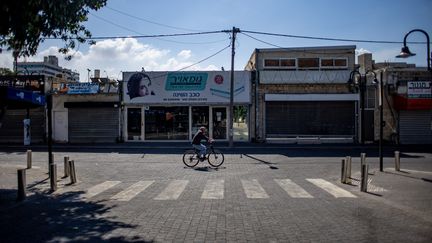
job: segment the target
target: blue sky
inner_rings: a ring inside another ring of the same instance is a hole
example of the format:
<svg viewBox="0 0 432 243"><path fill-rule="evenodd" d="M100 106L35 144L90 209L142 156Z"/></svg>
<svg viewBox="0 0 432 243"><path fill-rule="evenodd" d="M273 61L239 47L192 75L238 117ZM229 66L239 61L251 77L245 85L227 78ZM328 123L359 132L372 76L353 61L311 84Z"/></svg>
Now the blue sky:
<svg viewBox="0 0 432 243"><path fill-rule="evenodd" d="M161 0L155 1L133 0L108 0L107 7L89 15L89 20L85 24L94 36L116 36L120 37L142 35L169 34L210 31L230 30L234 26L243 30L302 36L325 37L347 39L401 41L408 31L418 28L426 30L432 38L432 0L365 0L361 1L341 0L272 0L265 1L249 0L189 0L177 1ZM178 70L212 55L230 44L229 34L224 33L183 37L124 39L101 40L95 46L82 45L76 50L72 61L65 61L55 50L63 45L57 41L48 40L41 45L37 55L26 60L42 60L43 56L50 54L58 55L62 66L80 72L81 81L87 81L87 69L101 69L101 74L116 78L121 78L121 71L136 71L144 67L147 71ZM426 67L426 44L409 44L410 49L418 55L408 59L394 59L403 44L374 44L366 43L313 40L248 34L258 39L277 46L290 47L345 45L356 45L359 52L371 52L376 62L391 61L405 61ZM270 48L275 47L238 33L236 45L235 70L242 70L255 48ZM219 70L223 66L226 70L230 70L231 49L228 48L215 56L186 70ZM12 67L12 57L4 52L0 57L0 66ZM408 41L426 41L425 35L418 33L414 33L409 36Z"/></svg>

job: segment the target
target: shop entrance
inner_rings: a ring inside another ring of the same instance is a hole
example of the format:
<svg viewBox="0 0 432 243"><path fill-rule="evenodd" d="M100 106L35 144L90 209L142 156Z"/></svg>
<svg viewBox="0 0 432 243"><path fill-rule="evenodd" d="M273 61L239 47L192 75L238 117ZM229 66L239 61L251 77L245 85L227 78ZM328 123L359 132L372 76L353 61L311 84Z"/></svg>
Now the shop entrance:
<svg viewBox="0 0 432 243"><path fill-rule="evenodd" d="M191 140L200 127L206 127L209 136L217 140L228 140L228 107L216 106L175 106L170 107L156 106L148 107L127 107L126 118L126 141L147 141L152 140L156 141L175 140L180 141Z"/></svg>
<svg viewBox="0 0 432 243"><path fill-rule="evenodd" d="M130 141L138 141L143 140L142 132L143 122L142 123L143 118L142 107L135 107L137 108L128 107L127 110L127 140Z"/></svg>
<svg viewBox="0 0 432 243"><path fill-rule="evenodd" d="M227 108L225 107L212 107L212 123L213 125L212 130L213 138L216 139L226 140L227 138Z"/></svg>
<svg viewBox="0 0 432 243"><path fill-rule="evenodd" d="M191 130L190 138L191 140L200 127L205 127L209 132L209 107L207 106L193 106L195 107L191 107L191 119L192 117Z"/></svg>

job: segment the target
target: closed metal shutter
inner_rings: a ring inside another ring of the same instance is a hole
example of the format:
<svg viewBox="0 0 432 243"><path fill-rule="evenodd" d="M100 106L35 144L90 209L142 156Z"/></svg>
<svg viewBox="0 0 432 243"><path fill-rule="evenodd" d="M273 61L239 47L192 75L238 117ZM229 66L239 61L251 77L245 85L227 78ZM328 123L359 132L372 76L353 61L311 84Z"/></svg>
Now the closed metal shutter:
<svg viewBox="0 0 432 243"><path fill-rule="evenodd" d="M350 136L354 137L355 133L355 102L353 101L293 101L270 101L266 103L266 129L267 137L283 137L307 135L320 136Z"/></svg>
<svg viewBox="0 0 432 243"><path fill-rule="evenodd" d="M110 108L102 107L104 108L97 107L99 108L68 108L68 121L69 143L94 143L115 142L118 137L119 121L119 115L118 108Z"/></svg>
<svg viewBox="0 0 432 243"><path fill-rule="evenodd" d="M432 144L432 122L431 124L432 116L432 110L415 110L407 111L401 110L399 116L399 138L401 144Z"/></svg>
<svg viewBox="0 0 432 243"><path fill-rule="evenodd" d="M26 117L27 111L24 109L7 109L5 114L1 121L0 132L0 142L5 143L23 143L24 139L24 128L23 121ZM31 143L40 143L44 142L45 128L45 114L44 107L40 107L38 108L30 109L31 131L30 129L31 137Z"/></svg>

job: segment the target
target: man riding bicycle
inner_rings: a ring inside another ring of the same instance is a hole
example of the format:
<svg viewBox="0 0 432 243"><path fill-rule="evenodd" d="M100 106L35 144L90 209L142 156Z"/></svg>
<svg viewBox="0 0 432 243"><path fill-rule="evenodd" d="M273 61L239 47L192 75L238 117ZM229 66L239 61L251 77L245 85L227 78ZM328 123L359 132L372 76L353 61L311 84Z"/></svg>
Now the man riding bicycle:
<svg viewBox="0 0 432 243"><path fill-rule="evenodd" d="M213 140L205 135L206 129L206 127L200 127L196 134L194 136L192 141L192 145L195 149L199 150L200 159L202 160L205 158L206 150L206 146L200 142L203 140L204 140L211 143Z"/></svg>

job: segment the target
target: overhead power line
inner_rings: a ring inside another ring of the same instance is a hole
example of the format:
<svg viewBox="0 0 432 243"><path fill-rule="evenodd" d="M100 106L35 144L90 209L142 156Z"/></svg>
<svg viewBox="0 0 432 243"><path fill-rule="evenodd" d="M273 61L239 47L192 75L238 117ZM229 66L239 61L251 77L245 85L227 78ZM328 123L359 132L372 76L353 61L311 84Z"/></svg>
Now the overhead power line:
<svg viewBox="0 0 432 243"><path fill-rule="evenodd" d="M264 32L241 30L241 32L245 33L256 34L272 36L284 37L293 38L312 39L315 40L334 41L349 42L372 43L385 44L403 44L403 42L399 41L392 41L372 40L367 40L351 39L333 38L323 37L303 36L298 35L282 34ZM415 44L424 44L427 42L410 42L408 43Z"/></svg>
<svg viewBox="0 0 432 243"><path fill-rule="evenodd" d="M223 48L215 53L203 59L199 60L199 61L185 67L179 69L173 72L179 72L184 70L201 63L217 55L230 47L232 45L227 45L227 46ZM158 76L152 78L157 78L164 77L168 74L165 74Z"/></svg>
<svg viewBox="0 0 432 243"><path fill-rule="evenodd" d="M178 30L195 31L200 31L198 30L197 30L185 28L173 26L160 23L146 19L132 15L128 13L121 11L117 9L112 8L108 6L105 6L105 8L107 8L113 11L129 17L145 22L160 26L164 27Z"/></svg>
<svg viewBox="0 0 432 243"><path fill-rule="evenodd" d="M226 39L208 42L185 42L181 41L169 40L161 38L162 37L169 37L167 36L160 36L162 35L156 36L147 36L137 31L124 26L118 24L114 22L96 15L91 13L90 14L90 15L110 24L120 28L134 33L139 35L140 36L145 36L149 38L154 38L163 41L176 43L183 44L209 44L225 41ZM140 37L143 38L145 37ZM91 39L93 38L88 38ZM107 38L110 39L112 38Z"/></svg>

